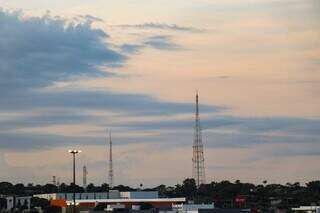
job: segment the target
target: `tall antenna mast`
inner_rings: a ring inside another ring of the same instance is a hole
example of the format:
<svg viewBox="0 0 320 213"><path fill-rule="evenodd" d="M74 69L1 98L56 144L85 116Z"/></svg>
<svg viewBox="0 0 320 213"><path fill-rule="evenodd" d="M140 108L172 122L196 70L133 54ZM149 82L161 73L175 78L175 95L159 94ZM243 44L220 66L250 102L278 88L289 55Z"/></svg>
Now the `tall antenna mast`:
<svg viewBox="0 0 320 213"><path fill-rule="evenodd" d="M109 187L112 188L113 186L113 167L112 152L112 144L111 135L111 131L109 131L109 165L108 180Z"/></svg>
<svg viewBox="0 0 320 213"><path fill-rule="evenodd" d="M192 166L193 177L195 180L198 188L201 184L205 184L205 175L204 158L204 154L203 147L201 130L199 112L199 101L198 92L197 90L196 97L196 104L195 125L194 135L193 150L193 156L192 160L193 168Z"/></svg>
<svg viewBox="0 0 320 213"><path fill-rule="evenodd" d="M87 176L88 172L86 166L83 166L83 187L86 192L87 184Z"/></svg>

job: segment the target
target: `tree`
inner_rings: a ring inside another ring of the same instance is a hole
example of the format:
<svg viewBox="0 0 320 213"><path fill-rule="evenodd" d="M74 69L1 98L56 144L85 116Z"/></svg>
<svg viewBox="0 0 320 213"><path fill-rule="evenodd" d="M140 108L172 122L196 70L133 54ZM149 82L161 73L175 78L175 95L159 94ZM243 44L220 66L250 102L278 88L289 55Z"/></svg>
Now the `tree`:
<svg viewBox="0 0 320 213"><path fill-rule="evenodd" d="M41 209L45 209L48 206L50 206L50 202L47 199L35 197L32 197L31 200L31 208L37 207L41 207Z"/></svg>
<svg viewBox="0 0 320 213"><path fill-rule="evenodd" d="M58 192L58 187L56 185L52 184L46 184L42 187L42 191L45 193L54 193Z"/></svg>
<svg viewBox="0 0 320 213"><path fill-rule="evenodd" d="M94 184L93 183L89 183L91 184L88 184L86 190L87 188L87 192L96 192L96 188Z"/></svg>
<svg viewBox="0 0 320 213"><path fill-rule="evenodd" d="M123 191L136 191L136 190L128 186L120 185L113 187L114 190Z"/></svg>
<svg viewBox="0 0 320 213"><path fill-rule="evenodd" d="M16 195L24 195L25 193L25 189L24 184L20 183L19 183L13 186L13 193Z"/></svg>
<svg viewBox="0 0 320 213"><path fill-rule="evenodd" d="M100 188L102 188L100 190L102 191L100 192L109 191L110 187L109 188L109 184L105 183L103 183Z"/></svg>
<svg viewBox="0 0 320 213"><path fill-rule="evenodd" d="M306 185L309 191L319 194L320 192L320 181L310 181L312 182L308 182Z"/></svg>
<svg viewBox="0 0 320 213"><path fill-rule="evenodd" d="M12 184L8 182L0 182L0 194L5 194L9 195L7 194L12 194L13 192L13 184Z"/></svg>
<svg viewBox="0 0 320 213"><path fill-rule="evenodd" d="M59 188L60 191L64 191L66 189L67 185L68 184L62 183L60 183Z"/></svg>
<svg viewBox="0 0 320 213"><path fill-rule="evenodd" d="M196 183L194 179L185 179L183 182L183 184L181 188L182 194L189 199L194 199L197 192L197 188Z"/></svg>
<svg viewBox="0 0 320 213"><path fill-rule="evenodd" d="M153 189L154 190L158 191L160 196L160 197L164 197L168 195L167 194L166 191L167 193L166 186L162 184L158 186Z"/></svg>

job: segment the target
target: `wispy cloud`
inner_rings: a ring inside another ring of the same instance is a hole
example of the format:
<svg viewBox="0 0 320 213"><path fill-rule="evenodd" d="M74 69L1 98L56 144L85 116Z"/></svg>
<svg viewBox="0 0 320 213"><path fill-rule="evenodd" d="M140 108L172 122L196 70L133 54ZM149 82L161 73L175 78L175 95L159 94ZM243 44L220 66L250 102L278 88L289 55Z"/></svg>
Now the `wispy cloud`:
<svg viewBox="0 0 320 213"><path fill-rule="evenodd" d="M172 36L166 35L158 35L154 36L150 36L145 38L144 39L141 43L133 44L124 44L120 46L121 51L125 54L133 54L138 53L145 48L151 48L161 50L170 51L185 50L182 46L178 44L173 41Z"/></svg>
<svg viewBox="0 0 320 213"><path fill-rule="evenodd" d="M161 35L163 36L152 36L148 38L147 39L144 43L146 45L153 48L163 50L179 50L183 48L181 46L176 44L173 41L172 43L172 38L169 36L165 36Z"/></svg>
<svg viewBox="0 0 320 213"><path fill-rule="evenodd" d="M152 29L169 30L174 31L191 32L203 32L203 30L197 29L197 28L181 26L176 24L157 23L155 23L149 22L151 23L147 23L132 25L116 25L117 27L126 28L146 29Z"/></svg>

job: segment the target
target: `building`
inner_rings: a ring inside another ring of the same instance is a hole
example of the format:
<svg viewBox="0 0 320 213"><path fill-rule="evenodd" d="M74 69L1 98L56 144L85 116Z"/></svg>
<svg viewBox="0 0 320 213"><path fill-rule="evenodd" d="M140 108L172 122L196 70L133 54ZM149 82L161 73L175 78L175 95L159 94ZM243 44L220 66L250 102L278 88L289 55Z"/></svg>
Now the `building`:
<svg viewBox="0 0 320 213"><path fill-rule="evenodd" d="M292 208L293 211L299 213L320 213L320 206L301 206L297 208Z"/></svg>
<svg viewBox="0 0 320 213"><path fill-rule="evenodd" d="M186 202L186 198L156 198L150 199L146 198L142 198L140 199L100 199L76 200L76 204L81 207L94 207L98 205L99 204L105 204L108 206L121 206L121 208L132 209L138 209L141 204L146 203L151 204L153 208L164 209L172 208L173 205L180 204ZM66 206L71 205L73 205L73 201L69 200L71 201L66 201Z"/></svg>
<svg viewBox="0 0 320 213"><path fill-rule="evenodd" d="M76 193L75 196L76 200L88 200L109 199L155 199L159 198L158 192L156 191L140 191L124 192L120 192L116 190L111 190L108 192L90 192ZM72 201L73 199L73 193L50 193L48 194L35 194L34 197L43 198L49 200L61 200Z"/></svg>
<svg viewBox="0 0 320 213"><path fill-rule="evenodd" d="M97 193L77 193L76 192L75 197L77 200L90 199L102 199L115 198L119 198L119 196L120 195L106 192L99 192ZM73 200L73 193L50 193L48 194L37 194L33 195L33 197L44 198L42 199L53 200Z"/></svg>
<svg viewBox="0 0 320 213"><path fill-rule="evenodd" d="M76 193L75 195L77 208L78 208L82 211L86 211L91 210L98 205L102 205L106 207L106 210L121 209L126 209L139 210L141 205L148 205L158 209L172 209L172 206L175 205L182 204L186 202L186 198L159 198L158 191L141 191L129 192L109 191L111 192L87 193ZM58 206L65 209L73 205L73 193L52 193L48 194L38 194L33 196L50 200L51 205Z"/></svg>
<svg viewBox="0 0 320 213"><path fill-rule="evenodd" d="M10 211L11 210L15 209L20 208L30 209L31 203L31 198L33 197L29 196L19 197L13 196L10 196L6 197L7 202L7 206L6 210Z"/></svg>
<svg viewBox="0 0 320 213"><path fill-rule="evenodd" d="M201 209L214 209L214 203L210 204L185 204L181 203L183 204L176 204L172 206L172 210L176 212L183 213L199 213L197 212Z"/></svg>
<svg viewBox="0 0 320 213"><path fill-rule="evenodd" d="M159 198L159 196L158 191L133 191L129 192L120 192L120 197L126 199L146 199L146 198L150 199Z"/></svg>

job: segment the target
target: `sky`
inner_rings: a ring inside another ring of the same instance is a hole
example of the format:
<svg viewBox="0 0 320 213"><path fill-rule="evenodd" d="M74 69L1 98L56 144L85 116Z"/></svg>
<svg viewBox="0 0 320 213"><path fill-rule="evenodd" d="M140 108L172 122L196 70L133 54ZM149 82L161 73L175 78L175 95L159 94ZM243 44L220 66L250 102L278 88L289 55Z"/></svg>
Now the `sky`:
<svg viewBox="0 0 320 213"><path fill-rule="evenodd" d="M316 0L156 0L0 0L0 181L10 181L16 183L49 183L55 175L61 182L70 183L72 176L72 160L67 149L82 149L82 153L77 156L77 183L82 184L82 166L87 165L89 182L100 184L107 181L107 155L108 130L112 131L115 185L122 184L136 187L143 183L146 188L162 184L175 185L192 175L192 149L194 125L195 93L199 90L201 123L205 153L206 181L237 180L259 184L266 180L270 183L307 182L320 179L320 161L320 2Z"/></svg>

